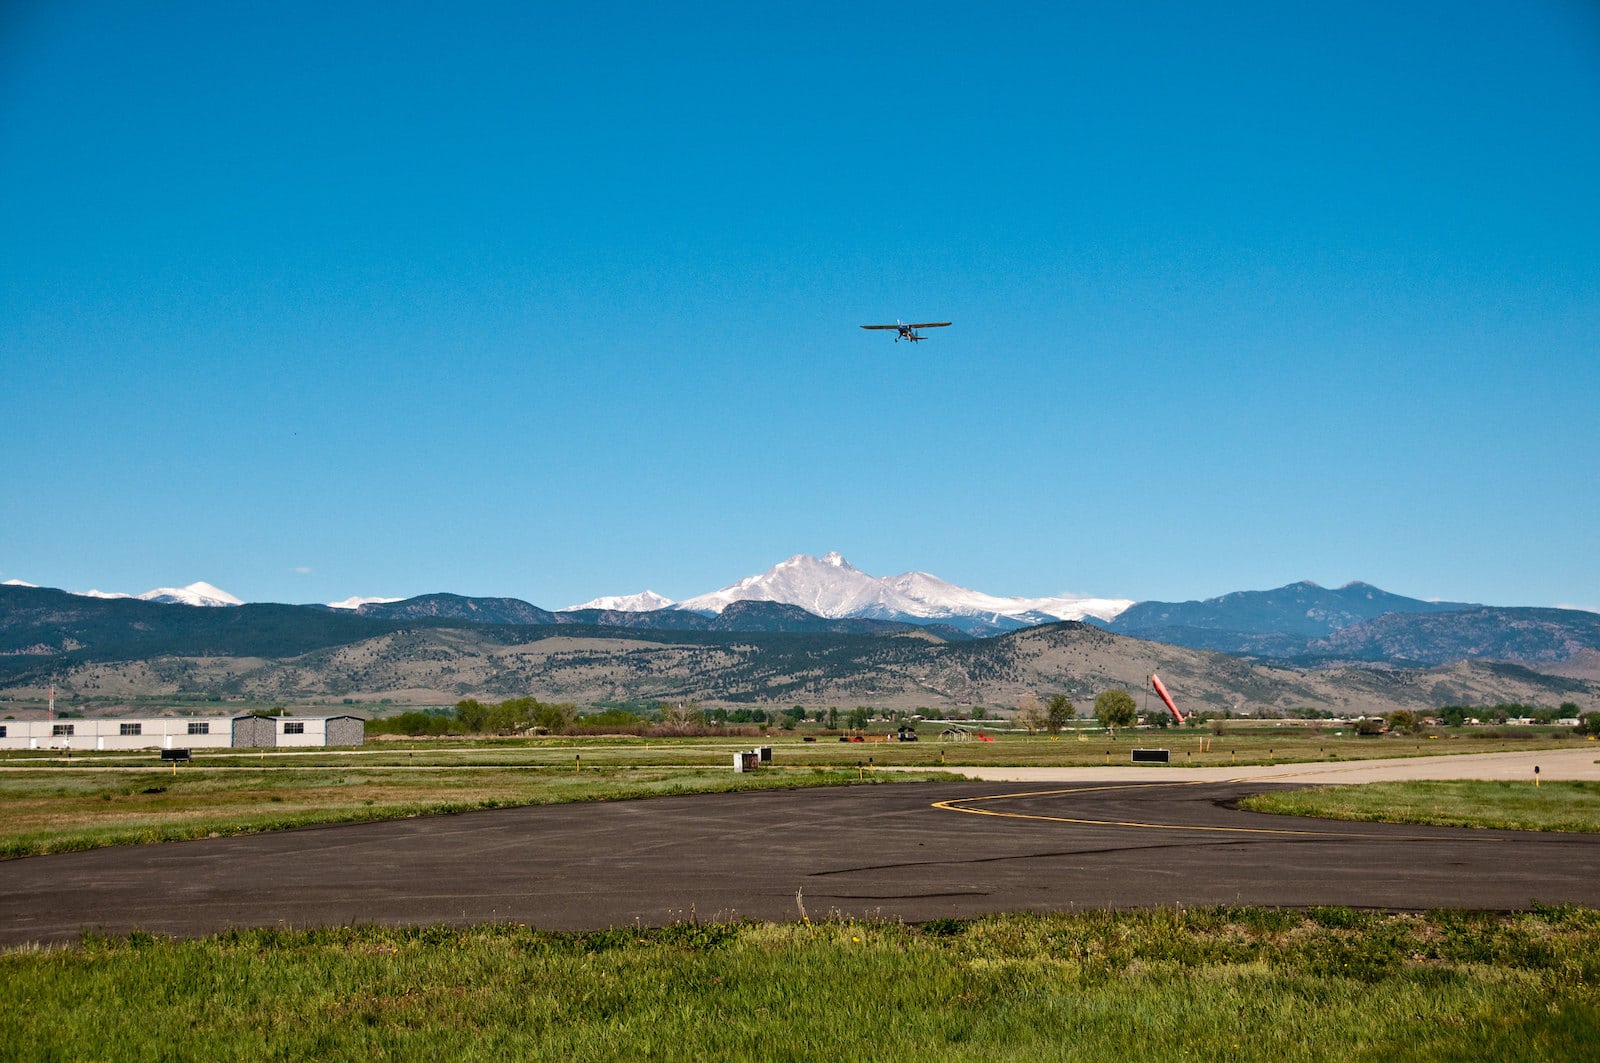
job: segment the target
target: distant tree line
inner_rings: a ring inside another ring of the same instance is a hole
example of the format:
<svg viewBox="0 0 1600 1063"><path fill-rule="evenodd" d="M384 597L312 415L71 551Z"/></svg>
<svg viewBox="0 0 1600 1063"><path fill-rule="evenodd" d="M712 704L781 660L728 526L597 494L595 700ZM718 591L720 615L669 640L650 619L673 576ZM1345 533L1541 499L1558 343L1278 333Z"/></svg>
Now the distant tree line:
<svg viewBox="0 0 1600 1063"><path fill-rule="evenodd" d="M643 735L709 735L750 733L776 726L787 731L808 723L830 730L864 731L876 721L901 724L913 721L913 713L862 706L809 710L798 704L786 709L702 707L692 700L610 707L584 716L570 703L548 703L529 696L491 704L468 698L449 708L415 710L369 721L368 733L419 736L615 733ZM1433 713L1446 726L1463 726L1469 718L1497 725L1512 719L1528 719L1538 724L1552 724L1558 719L1578 719L1577 732L1600 735L1600 712L1581 713L1577 704L1568 701L1556 709L1510 702L1491 706L1446 706ZM1055 734L1077 717L1077 708L1065 694L1053 694L1043 704L1034 695L1023 695L1015 709L1012 722L1034 734L1045 729ZM1110 690L1095 698L1093 716L1112 733L1138 723L1137 702L1126 690ZM1429 716L1424 713L1398 710L1369 725L1399 731L1420 731ZM982 706L967 711L918 708L914 715L927 720L960 719L984 720L991 714ZM1187 723L1234 716L1229 709L1192 714ZM1318 710L1302 709L1289 711L1312 719L1331 715ZM1148 720L1157 727L1170 725L1170 716L1161 712ZM1259 718L1282 716L1279 712L1264 710L1254 714ZM284 708L257 711L263 715L287 714Z"/></svg>
<svg viewBox="0 0 1600 1063"><path fill-rule="evenodd" d="M412 711L370 721L367 726L368 734L395 734L420 737L477 734L507 735L530 732L563 733L577 721L578 713L574 705L546 703L530 696L489 704L473 699L460 700L453 709Z"/></svg>
<svg viewBox="0 0 1600 1063"><path fill-rule="evenodd" d="M809 717L801 705L775 713L762 709L701 709L694 701L662 702L635 710L612 706L598 713L583 715L570 703L548 703L529 696L491 704L468 698L449 708L414 710L368 722L367 733L421 736L611 733L697 735L740 733L776 723L789 730ZM825 716L819 709L815 717L820 723Z"/></svg>
<svg viewBox="0 0 1600 1063"><path fill-rule="evenodd" d="M1476 719L1484 723L1502 724L1512 719L1528 719L1537 724L1551 724L1560 719L1583 719L1587 714L1580 714L1579 706L1572 702L1566 702L1556 709L1513 702L1486 706L1449 705L1439 709L1436 714L1446 726L1463 726L1468 719Z"/></svg>

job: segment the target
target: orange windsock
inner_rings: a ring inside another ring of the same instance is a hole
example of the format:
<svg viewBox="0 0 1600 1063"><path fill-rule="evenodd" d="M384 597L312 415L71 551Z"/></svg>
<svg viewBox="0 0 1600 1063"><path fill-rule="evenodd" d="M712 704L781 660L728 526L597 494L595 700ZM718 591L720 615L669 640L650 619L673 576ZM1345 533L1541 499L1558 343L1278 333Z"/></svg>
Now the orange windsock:
<svg viewBox="0 0 1600 1063"><path fill-rule="evenodd" d="M1151 684L1160 698L1181 724L1185 721L1185 717L1177 707L1158 675L1152 674L1150 678Z"/></svg>

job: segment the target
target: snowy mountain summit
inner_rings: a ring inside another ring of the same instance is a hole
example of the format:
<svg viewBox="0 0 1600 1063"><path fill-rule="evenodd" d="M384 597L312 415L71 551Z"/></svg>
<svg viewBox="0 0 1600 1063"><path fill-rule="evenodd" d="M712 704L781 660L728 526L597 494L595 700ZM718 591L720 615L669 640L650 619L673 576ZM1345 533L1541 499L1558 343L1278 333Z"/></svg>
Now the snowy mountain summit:
<svg viewBox="0 0 1600 1063"><path fill-rule="evenodd" d="M674 605L673 600L648 589L638 594L627 596L601 596L583 604L565 607L558 612L571 612L592 609L627 612L648 612L668 608Z"/></svg>
<svg viewBox="0 0 1600 1063"><path fill-rule="evenodd" d="M151 590L137 596L139 599L170 604L185 604L197 606L237 606L245 604L241 599L204 581L198 581L180 588L163 587Z"/></svg>
<svg viewBox="0 0 1600 1063"><path fill-rule="evenodd" d="M132 598L166 604L181 604L210 607L237 606L245 604L241 599L204 581L198 581L181 588L166 587L158 588L136 595L119 592L107 592L96 589L70 592L79 596L104 599L123 599Z"/></svg>
<svg viewBox="0 0 1600 1063"><path fill-rule="evenodd" d="M1130 600L1064 596L1035 598L999 597L953 585L924 572L911 572L891 577L874 577L855 568L835 551L820 558L800 553L759 575L748 577L724 589L680 602L677 608L718 614L735 600L771 601L795 605L827 618L858 617L916 622L941 621L967 630L1020 627L1062 620L1081 620L1088 615L1108 621L1133 604Z"/></svg>
<svg viewBox="0 0 1600 1063"><path fill-rule="evenodd" d="M329 609L356 611L363 605L376 604L386 604L401 601L402 599L395 597L354 596L340 601L326 603Z"/></svg>

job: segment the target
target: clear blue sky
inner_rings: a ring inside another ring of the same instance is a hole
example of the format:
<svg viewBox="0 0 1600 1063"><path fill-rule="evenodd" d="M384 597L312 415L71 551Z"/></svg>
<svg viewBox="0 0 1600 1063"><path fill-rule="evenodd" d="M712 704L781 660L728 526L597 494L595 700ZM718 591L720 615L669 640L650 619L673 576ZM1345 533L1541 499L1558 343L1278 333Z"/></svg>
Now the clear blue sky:
<svg viewBox="0 0 1600 1063"><path fill-rule="evenodd" d="M1332 586L1359 578L1403 594L1514 605L1600 605L1600 11L1586 0L1198 5L1183 3L725 5L298 3L259 5L13 0L0 12L0 579L134 592L203 578L249 600L308 601L438 591L521 597L548 607L650 588L678 599L714 589L798 552L838 551L874 575L920 569L987 592L1187 599L1308 579ZM956 322L915 347L856 326L899 318Z"/></svg>

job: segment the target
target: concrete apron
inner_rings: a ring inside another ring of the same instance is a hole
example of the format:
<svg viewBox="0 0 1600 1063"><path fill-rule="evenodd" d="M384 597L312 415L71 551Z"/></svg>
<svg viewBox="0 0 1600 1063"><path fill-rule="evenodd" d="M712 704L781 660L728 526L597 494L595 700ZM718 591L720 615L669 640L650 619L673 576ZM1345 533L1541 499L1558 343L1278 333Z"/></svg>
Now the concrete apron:
<svg viewBox="0 0 1600 1063"><path fill-rule="evenodd" d="M1329 785L1390 781L1431 780L1501 780L1534 782L1536 765L1540 781L1563 780L1600 781L1600 744L1585 743L1581 748L1499 753L1441 755L1358 761L1324 761L1289 764L1188 767L1177 765L1115 765L1086 767L1006 766L953 766L942 769L977 781L1062 782L1252 781ZM899 768L880 766L877 770L930 770L926 767Z"/></svg>

